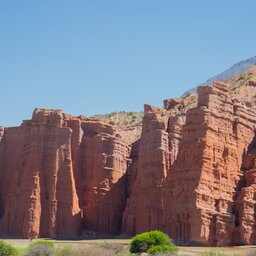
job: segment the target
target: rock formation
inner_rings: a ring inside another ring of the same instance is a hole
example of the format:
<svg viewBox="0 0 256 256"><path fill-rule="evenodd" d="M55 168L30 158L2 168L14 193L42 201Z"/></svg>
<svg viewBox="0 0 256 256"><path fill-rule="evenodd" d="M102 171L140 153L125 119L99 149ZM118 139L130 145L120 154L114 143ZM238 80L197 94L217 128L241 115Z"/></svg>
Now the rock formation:
<svg viewBox="0 0 256 256"><path fill-rule="evenodd" d="M162 190L162 183L175 160L178 152L178 148L182 123L182 118L170 116L170 112L165 109L157 108L147 105L145 105L143 128L140 143L137 172L136 179L134 183L131 195L128 199L126 210L123 217L123 229L126 234L130 235L148 230L161 229L163 211Z"/></svg>
<svg viewBox="0 0 256 256"><path fill-rule="evenodd" d="M187 112L186 123L183 128L182 139L180 146L178 155L173 170L167 178L164 187L166 195L165 194L166 215L164 219L164 223L166 231L172 234L174 239L179 243L196 243L218 245L227 245L233 243L232 237L232 233L235 226L234 199L237 185L242 175L241 169L244 153L251 142L254 135L254 130L256 123L256 112L251 110L244 105L232 100L228 92L228 87L223 83L217 82L211 87L199 87L198 92L198 107L192 109ZM184 182L176 182L181 179ZM171 202L176 202L174 206Z"/></svg>
<svg viewBox="0 0 256 256"><path fill-rule="evenodd" d="M80 223L80 210L78 206L78 200L75 187L73 170L71 158L71 149L70 145L71 135L71 129L65 126L62 112L58 111L43 111L36 109L34 113L31 121L24 121L20 127L8 128L5 129L0 146L2 154L1 159L1 202L3 210L1 216L1 231L7 235L21 237L37 237L38 235L46 237L63 236L74 236L78 234Z"/></svg>
<svg viewBox="0 0 256 256"><path fill-rule="evenodd" d="M139 154L137 175L131 195L128 199L126 209L124 213L123 228L126 235L154 229L160 229L166 231L178 244L208 244L212 245L249 244L253 243L254 222L250 224L251 231L247 231L251 238L246 240L244 230L246 225L241 222L238 229L237 218L243 218L244 222L248 221L244 213L237 214L237 209L242 210L237 205L242 195L236 196L244 175L242 168L245 153L252 141L256 124L256 109L249 108L244 104L233 98L226 84L221 82L217 82L212 86L199 87L197 107L186 110L185 124L182 126L184 120L177 110L177 106L181 109L180 102L173 100L164 101L166 109L158 109L146 106ZM254 188L251 181L248 189L251 193L251 214L253 221L254 196L252 192ZM247 173L247 179L254 180Z"/></svg>
<svg viewBox="0 0 256 256"><path fill-rule="evenodd" d="M109 125L97 122L86 122L81 125L84 133L81 144L81 164L80 177L82 185L81 204L83 215L84 227L89 230L102 233L115 235L119 233L121 229L122 217L122 213L125 207L125 190L126 192L125 176L130 150L129 145L122 141L121 136Z"/></svg>
<svg viewBox="0 0 256 256"><path fill-rule="evenodd" d="M117 235L131 236L140 232L156 229L164 230L179 244L229 245L234 244L256 244L256 91L255 87L256 67L225 82L216 81L213 86L200 86L196 94L191 94L185 98L164 100L164 108L145 105L143 123L131 127L132 114L127 114L131 119L128 126L124 127L126 114L122 112L122 123L119 127L109 123L82 116L77 117L66 114L59 110L35 109L31 120L26 120L18 127L4 128L0 126L0 236L5 237L75 237ZM118 112L114 119L118 124Z"/></svg>
<svg viewBox="0 0 256 256"><path fill-rule="evenodd" d="M125 206L125 186L123 182L130 150L130 146L122 140L120 135L110 125L92 121L83 117L78 118L65 114L59 110L48 110L36 109L33 114L32 120L26 121L19 127L1 129L0 157L0 193L1 197L0 206L0 227L1 233L8 236L27 237L77 237L81 232L82 227L94 231L115 234L121 227L122 212Z"/></svg>
<svg viewBox="0 0 256 256"><path fill-rule="evenodd" d="M256 195L256 138L255 136L248 149L248 151L245 156L242 168L243 175L238 185L236 194L235 199L235 228L233 232L233 244L255 244L256 242Z"/></svg>

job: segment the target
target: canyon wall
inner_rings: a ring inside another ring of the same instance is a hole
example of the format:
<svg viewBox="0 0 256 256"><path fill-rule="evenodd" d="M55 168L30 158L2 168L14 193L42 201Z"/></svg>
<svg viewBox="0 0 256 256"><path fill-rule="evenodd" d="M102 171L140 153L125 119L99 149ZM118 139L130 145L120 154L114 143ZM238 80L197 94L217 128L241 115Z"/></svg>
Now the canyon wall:
<svg viewBox="0 0 256 256"><path fill-rule="evenodd" d="M173 164L177 156L181 130L183 122L183 119L174 115L171 117L171 112L166 109L153 107L145 104L145 107L142 133L140 141L137 172L131 195L128 199L126 209L123 215L123 230L126 235L131 235L145 231L157 229L161 229L162 225L163 209L162 184Z"/></svg>
<svg viewBox="0 0 256 256"><path fill-rule="evenodd" d="M217 82L212 86L198 87L198 99L197 106L186 110L186 117L180 114L184 108L184 103L173 99L165 101L165 109L146 106L142 132L137 174L132 193L128 199L126 209L123 216L123 230L126 235L154 229L160 229L166 232L179 244L227 245L234 244L253 244L254 221L255 217L253 213L254 205L254 183L247 181L247 185L242 191L250 191L250 202L251 208L247 216L246 212L239 213L242 209L239 204L243 203L245 209L245 195L240 192L243 180L253 180L251 172L247 174L243 169L243 161L255 134L256 120L256 110L233 98L226 84L222 82ZM246 233L248 238L244 238Z"/></svg>
<svg viewBox="0 0 256 256"><path fill-rule="evenodd" d="M237 190L243 173L241 169L244 155L254 136L254 131L256 123L256 112L235 100L232 101L226 85L220 82L216 82L212 87L199 87L198 92L198 106L188 111L183 129L179 151L175 165L172 171L164 182L166 213L164 219L165 229L178 243L185 244L193 243L217 245L227 245L235 243L233 235L236 223L236 215L234 199ZM177 182L178 179L183 182Z"/></svg>
<svg viewBox="0 0 256 256"><path fill-rule="evenodd" d="M33 114L32 120L24 121L20 127L1 129L0 136L0 231L2 235L16 237L78 237L84 230L102 233L115 234L121 229L122 212L125 206L125 195L126 187L124 183L130 147L115 130L111 125L95 122L83 117L75 117L65 114L59 110L46 110L36 109Z"/></svg>
<svg viewBox="0 0 256 256"><path fill-rule="evenodd" d="M3 135L0 146L2 154L1 161L1 186L1 201L3 209L1 216L0 223L1 230L5 235L28 237L35 237L39 235L48 237L57 236L72 236L77 235L79 228L80 211L78 205L78 200L75 188L71 157L71 149L70 145L71 131L68 127L64 127L62 113L58 111L40 111L36 110L31 121L24 121L20 127L6 128Z"/></svg>
<svg viewBox="0 0 256 256"><path fill-rule="evenodd" d="M165 99L163 108L145 105L143 123L132 128L123 128L82 116L77 117L66 114L59 110L35 109L31 120L26 120L18 127L4 128L0 126L0 236L5 237L89 237L113 235L131 236L140 232L158 229L165 231L179 244L229 245L234 244L255 244L256 220L256 141L255 137L256 119L256 110L253 104L248 104L248 96L245 102L229 89L228 85L222 82L215 82L213 86L199 86L197 95L181 99Z"/></svg>

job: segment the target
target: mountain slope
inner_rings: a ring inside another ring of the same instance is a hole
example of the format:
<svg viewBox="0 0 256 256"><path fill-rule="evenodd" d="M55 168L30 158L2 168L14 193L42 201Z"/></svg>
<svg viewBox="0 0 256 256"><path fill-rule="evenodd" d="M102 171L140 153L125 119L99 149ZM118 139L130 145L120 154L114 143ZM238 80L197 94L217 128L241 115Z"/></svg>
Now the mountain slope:
<svg viewBox="0 0 256 256"><path fill-rule="evenodd" d="M96 119L100 121L109 123L113 125L115 125L121 128L130 128L138 125L142 123L143 116L143 112L128 112L123 111L119 112L113 112L109 114L99 114L91 117L92 119Z"/></svg>
<svg viewBox="0 0 256 256"><path fill-rule="evenodd" d="M250 66L256 65L256 56L250 58L239 62L233 65L228 69L221 73L209 79L203 83L199 85L209 85L213 84L213 82L217 80L224 81L229 79L237 75L242 73L247 70ZM195 92L197 87L196 87L189 90L183 94L183 97L186 96L191 93Z"/></svg>

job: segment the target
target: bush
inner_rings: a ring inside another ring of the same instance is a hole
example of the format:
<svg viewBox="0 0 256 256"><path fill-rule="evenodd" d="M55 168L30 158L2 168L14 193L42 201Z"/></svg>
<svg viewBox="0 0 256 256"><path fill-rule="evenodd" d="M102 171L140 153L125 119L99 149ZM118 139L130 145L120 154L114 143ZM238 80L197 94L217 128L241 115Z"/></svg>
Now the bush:
<svg viewBox="0 0 256 256"><path fill-rule="evenodd" d="M55 254L53 255L58 256L73 256L74 254L73 250L71 246L66 246L63 248L58 248L55 250Z"/></svg>
<svg viewBox="0 0 256 256"><path fill-rule="evenodd" d="M6 243L7 242L1 241L0 242L0 256L13 256L17 255L17 251L16 248L11 245Z"/></svg>
<svg viewBox="0 0 256 256"><path fill-rule="evenodd" d="M241 74L239 78L239 80L242 80L247 81L252 78L252 75L248 74Z"/></svg>
<svg viewBox="0 0 256 256"><path fill-rule="evenodd" d="M47 240L37 240L39 241L32 242L29 246L29 248L39 245L43 245L47 246L51 248L54 248L54 242Z"/></svg>
<svg viewBox="0 0 256 256"><path fill-rule="evenodd" d="M177 249L168 236L162 232L155 230L157 231L152 231L139 234L135 236L132 240L130 244L129 249L131 253L137 253L146 252L151 254L155 254L163 252L168 252L173 253L178 250Z"/></svg>
<svg viewBox="0 0 256 256"><path fill-rule="evenodd" d="M23 256L49 256L53 255L53 247L45 244L42 244L38 243L40 244L35 244L29 247L27 253Z"/></svg>
<svg viewBox="0 0 256 256"><path fill-rule="evenodd" d="M147 253L151 254L155 255L153 254L166 253L175 253L177 250L176 246L172 244L170 245L159 245L150 247L147 251Z"/></svg>

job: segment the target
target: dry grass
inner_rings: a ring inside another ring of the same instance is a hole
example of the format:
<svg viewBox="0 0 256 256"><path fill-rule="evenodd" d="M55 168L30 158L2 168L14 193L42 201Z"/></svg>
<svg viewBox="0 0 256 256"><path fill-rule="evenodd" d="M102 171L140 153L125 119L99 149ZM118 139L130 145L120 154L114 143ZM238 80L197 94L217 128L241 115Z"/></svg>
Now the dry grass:
<svg viewBox="0 0 256 256"><path fill-rule="evenodd" d="M109 114L101 115L96 115L91 117L91 118L96 119L100 121L109 123L117 126L121 128L130 128L142 123L143 115L143 113L141 112L127 112L121 111L123 112L113 112Z"/></svg>
<svg viewBox="0 0 256 256"><path fill-rule="evenodd" d="M102 256L107 255L125 256L129 256L128 244L130 243L130 239L97 239L95 240L60 240L54 241L55 247L56 248L54 256L72 256L79 255L92 256L96 255ZM178 256L204 256L204 252L214 251L218 251L222 252L226 256L232 256L236 255L245 256L251 256L256 255L256 246L239 246L237 247L224 247L220 248L198 247L178 247ZM6 240L6 242L11 244L17 248L19 248L20 255L24 254L24 249L28 247L29 243L29 240L23 239L16 239L10 240ZM165 253L160 256L167 256Z"/></svg>

